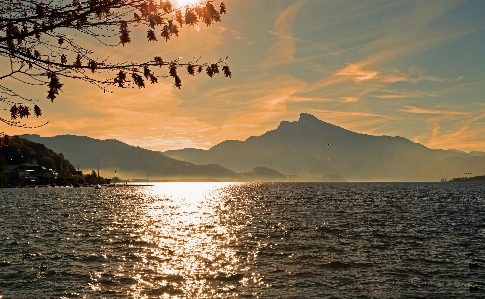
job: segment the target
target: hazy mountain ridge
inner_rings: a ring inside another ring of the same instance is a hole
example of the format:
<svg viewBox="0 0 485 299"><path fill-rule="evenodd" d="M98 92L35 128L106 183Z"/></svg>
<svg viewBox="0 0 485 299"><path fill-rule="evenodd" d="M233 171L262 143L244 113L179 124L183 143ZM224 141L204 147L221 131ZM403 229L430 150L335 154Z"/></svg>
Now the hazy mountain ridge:
<svg viewBox="0 0 485 299"><path fill-rule="evenodd" d="M148 174L150 179L185 180L205 180L232 181L264 180L268 181L284 180L284 175L274 170L266 168L254 169L240 174L216 164L196 165L192 163L177 160L166 156L159 152L128 145L115 139L100 140L84 136L64 135L52 137L41 137L37 135L22 135L26 139L40 143L57 152L62 153L76 166L83 170L97 169L98 163L101 170L101 175L109 178L115 175L116 170L117 175L125 179L134 178L145 178Z"/></svg>
<svg viewBox="0 0 485 299"><path fill-rule="evenodd" d="M462 152L449 150L433 150L402 137L376 136L356 133L322 121L309 114L302 113L298 121L282 121L277 129L269 131L260 136L253 136L243 141L225 141L207 150L187 149L163 152L165 155L194 163L216 163L233 170L240 172L258 166L264 166L289 175L309 176L319 178L331 174L340 175L350 180L363 181L437 181L445 177L458 177L467 172L481 171L483 164L467 163L450 165L455 157L468 161L480 153L474 152L470 154Z"/></svg>
<svg viewBox="0 0 485 299"><path fill-rule="evenodd" d="M171 150L162 153L128 145L116 140L99 140L87 137L67 135L51 137L41 137L37 135L24 135L27 139L43 144L57 152L63 153L75 166L80 165L81 169L96 169L98 160L102 170L112 172L116 170L121 177L146 177L147 170L151 178L249 181L254 180L284 180L284 174L288 180L329 181L438 181L442 178L464 177L466 172L476 175L485 174L485 156L477 152L467 153L455 150L437 150L431 149L402 137L376 136L356 133L320 120L309 114L302 113L298 121L282 121L278 127L259 136L253 136L243 141L229 140L219 143L208 150L192 149Z"/></svg>

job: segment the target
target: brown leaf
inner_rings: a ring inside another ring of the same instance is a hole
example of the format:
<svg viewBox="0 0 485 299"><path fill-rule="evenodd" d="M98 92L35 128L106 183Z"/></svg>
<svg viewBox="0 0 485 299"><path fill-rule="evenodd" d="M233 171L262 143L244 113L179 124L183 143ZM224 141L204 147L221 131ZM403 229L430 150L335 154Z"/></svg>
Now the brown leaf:
<svg viewBox="0 0 485 299"><path fill-rule="evenodd" d="M175 77L175 81L174 86L180 89L181 89L181 80L179 76L175 76L174 79Z"/></svg>
<svg viewBox="0 0 485 299"><path fill-rule="evenodd" d="M141 17L136 13L134 13L134 21L139 22L141 21Z"/></svg>
<svg viewBox="0 0 485 299"><path fill-rule="evenodd" d="M177 10L176 13L176 18L177 22L179 22L181 28L184 27L182 26L184 21L182 15L181 11L179 10Z"/></svg>
<svg viewBox="0 0 485 299"><path fill-rule="evenodd" d="M124 46L125 43L127 43L131 42L131 39L129 35L130 31L128 30L128 26L126 21L122 21L120 24L120 30L119 28L120 38L120 43Z"/></svg>
<svg viewBox="0 0 485 299"><path fill-rule="evenodd" d="M97 62L93 60L90 60L88 64L88 66L92 72L93 74L96 71L97 67Z"/></svg>
<svg viewBox="0 0 485 299"><path fill-rule="evenodd" d="M46 11L44 7L42 6L45 4L41 3L36 5L36 13L39 18L46 18Z"/></svg>
<svg viewBox="0 0 485 299"><path fill-rule="evenodd" d="M177 67L174 65L170 65L169 68L169 72L170 76L175 77L179 76L177 74L177 69L176 71Z"/></svg>
<svg viewBox="0 0 485 299"><path fill-rule="evenodd" d="M34 107L34 115L37 117L41 116L42 114L41 110L36 104Z"/></svg>
<svg viewBox="0 0 485 299"><path fill-rule="evenodd" d="M153 84L158 83L158 79L157 78L154 74L150 73L150 80L151 84Z"/></svg>
<svg viewBox="0 0 485 299"><path fill-rule="evenodd" d="M134 84L138 86L140 88L145 88L145 86L143 78L139 75L135 73L132 73L132 77L134 81Z"/></svg>
<svg viewBox="0 0 485 299"><path fill-rule="evenodd" d="M118 84L119 87L123 88L126 81L126 73L124 71L120 70L114 80L114 83Z"/></svg>
<svg viewBox="0 0 485 299"><path fill-rule="evenodd" d="M27 106L20 105L19 108L19 114L20 118L25 118L23 117L28 118L30 115L30 108Z"/></svg>
<svg viewBox="0 0 485 299"><path fill-rule="evenodd" d="M148 29L147 36L148 41L157 41L157 39L154 31L150 29L149 31Z"/></svg>
<svg viewBox="0 0 485 299"><path fill-rule="evenodd" d="M197 17L193 12L191 9L187 8L186 10L185 17L185 24L193 26L197 24L198 22Z"/></svg>
<svg viewBox="0 0 485 299"><path fill-rule="evenodd" d="M225 77L230 77L231 79L232 75L232 74L230 70L229 66L225 65L227 66L223 66L222 70L223 70Z"/></svg>
<svg viewBox="0 0 485 299"><path fill-rule="evenodd" d="M76 60L74 64L74 65L76 68L80 68L82 66L82 62L81 61L82 57L81 54L78 54L76 58Z"/></svg>
<svg viewBox="0 0 485 299"><path fill-rule="evenodd" d="M157 65L161 67L163 64L163 59L161 57L157 56L153 58L155 59L154 60L156 64Z"/></svg>
<svg viewBox="0 0 485 299"><path fill-rule="evenodd" d="M195 70L193 65L189 64L187 67L188 74L192 75L193 77L195 74Z"/></svg>
<svg viewBox="0 0 485 299"><path fill-rule="evenodd" d="M161 35L167 42L170 38L170 34L169 27L166 25L165 25L161 33Z"/></svg>
<svg viewBox="0 0 485 299"><path fill-rule="evenodd" d="M174 22L171 20L168 21L168 26L170 33L170 34L174 34L178 37L179 30L177 29L177 25L172 23Z"/></svg>
<svg viewBox="0 0 485 299"><path fill-rule="evenodd" d="M145 65L144 68L144 75L146 79L148 79L151 73L151 72L148 67L148 66Z"/></svg>
<svg viewBox="0 0 485 299"><path fill-rule="evenodd" d="M47 75L47 76L50 80L49 84L48 85L49 89L47 98L49 98L53 103L53 101L59 93L59 90L62 88L63 84L61 84L58 77L56 73L52 72L48 72Z"/></svg>
<svg viewBox="0 0 485 299"><path fill-rule="evenodd" d="M208 75L212 78L214 74L213 69L212 70L211 66L208 66L206 69L206 71L207 75Z"/></svg>
<svg viewBox="0 0 485 299"><path fill-rule="evenodd" d="M17 106L15 105L13 106L12 106L10 110L11 118L13 120L17 119L19 116L19 110Z"/></svg>

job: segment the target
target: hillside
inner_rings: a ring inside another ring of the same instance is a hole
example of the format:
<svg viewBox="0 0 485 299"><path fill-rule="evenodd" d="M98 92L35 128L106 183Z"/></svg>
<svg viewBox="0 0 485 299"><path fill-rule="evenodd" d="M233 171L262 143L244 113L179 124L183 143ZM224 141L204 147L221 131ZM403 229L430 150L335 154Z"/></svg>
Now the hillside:
<svg viewBox="0 0 485 299"><path fill-rule="evenodd" d="M62 177L71 176L71 172L75 170L74 166L60 153L57 153L43 145L23 138L13 137L7 147L0 148L0 157L4 159L6 165L19 165L23 163L36 161L39 165L44 167L47 169L52 169Z"/></svg>
<svg viewBox="0 0 485 299"><path fill-rule="evenodd" d="M138 178L143 179L148 175L151 180L157 179L166 180L189 180L212 181L284 181L286 176L276 171L263 167L256 167L240 174L216 164L200 165L174 159L166 156L159 152L147 150L139 147L131 146L116 140L98 140L93 138L82 136L65 135L52 137L41 137L37 135L23 135L24 138L43 144L56 151L64 153L72 162L82 170L86 172L97 169L98 163L101 170L101 176L112 177L116 175L124 179Z"/></svg>
<svg viewBox="0 0 485 299"><path fill-rule="evenodd" d="M117 171L117 175L123 178L146 178L148 173L150 179L192 179L196 180L199 179L223 180L235 178L235 172L226 168L216 165L197 165L167 157L159 152L152 151L137 147L131 146L116 140L98 140L93 138L82 136L65 135L52 137L41 137L37 135L23 135L24 138L40 143L44 144L55 151L64 153L77 168L78 165L81 170L88 171L92 169L97 169L98 163L101 170L101 175L108 177L114 176L114 172Z"/></svg>

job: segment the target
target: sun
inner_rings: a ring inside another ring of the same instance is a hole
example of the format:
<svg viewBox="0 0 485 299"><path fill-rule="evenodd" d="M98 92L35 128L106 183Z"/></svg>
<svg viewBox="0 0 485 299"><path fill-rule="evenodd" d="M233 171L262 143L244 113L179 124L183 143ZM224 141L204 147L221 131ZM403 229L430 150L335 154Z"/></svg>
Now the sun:
<svg viewBox="0 0 485 299"><path fill-rule="evenodd" d="M192 6L197 4L201 2L201 0L176 0L173 2L175 2L177 7L188 6L186 5Z"/></svg>

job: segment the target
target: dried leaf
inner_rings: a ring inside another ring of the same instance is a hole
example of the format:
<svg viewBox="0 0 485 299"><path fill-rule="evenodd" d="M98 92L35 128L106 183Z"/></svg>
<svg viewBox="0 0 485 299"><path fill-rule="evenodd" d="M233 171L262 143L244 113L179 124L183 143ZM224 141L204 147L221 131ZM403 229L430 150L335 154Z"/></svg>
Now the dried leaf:
<svg viewBox="0 0 485 299"><path fill-rule="evenodd" d="M156 64L157 65L161 67L163 64L163 59L161 57L157 56L153 58L155 59L154 60Z"/></svg>
<svg viewBox="0 0 485 299"><path fill-rule="evenodd" d="M34 115L37 117L41 116L42 114L41 110L36 104L34 107Z"/></svg>
<svg viewBox="0 0 485 299"><path fill-rule="evenodd" d="M175 81L174 86L180 89L181 89L181 80L179 76L175 76L174 79L175 77Z"/></svg>
<svg viewBox="0 0 485 299"><path fill-rule="evenodd" d="M176 11L176 17L175 15L177 22L179 22L181 28L184 26L182 26L184 21L182 15L181 11L179 10Z"/></svg>
<svg viewBox="0 0 485 299"><path fill-rule="evenodd" d="M167 42L170 38L170 34L169 27L166 25L165 25L161 33L161 35Z"/></svg>
<svg viewBox="0 0 485 299"><path fill-rule="evenodd" d="M13 106L12 106L10 110L11 118L13 120L17 119L19 116L19 110L17 106L15 105Z"/></svg>
<svg viewBox="0 0 485 299"><path fill-rule="evenodd" d="M46 11L44 7L42 6L45 4L41 3L36 5L36 13L39 18L46 18Z"/></svg>
<svg viewBox="0 0 485 299"><path fill-rule="evenodd" d="M145 88L145 86L143 78L139 75L135 73L132 73L132 77L134 81L134 84L138 86L140 88Z"/></svg>
<svg viewBox="0 0 485 299"><path fill-rule="evenodd" d="M175 23L174 25L172 20L169 20L168 23L168 28L170 32L170 34L174 34L178 37L179 30L178 29L176 24Z"/></svg>
<svg viewBox="0 0 485 299"><path fill-rule="evenodd" d="M147 36L148 41L152 42L153 41L157 41L157 39L154 31L150 29L149 31L148 29Z"/></svg>
<svg viewBox="0 0 485 299"><path fill-rule="evenodd" d="M206 69L206 71L207 75L208 75L212 78L214 74L213 71L213 70L209 65Z"/></svg>
<svg viewBox="0 0 485 299"><path fill-rule="evenodd" d="M223 66L222 70L223 70L225 77L230 77L231 79L232 75L232 74L230 70L229 66L225 65L227 66Z"/></svg>
<svg viewBox="0 0 485 299"><path fill-rule="evenodd" d="M62 88L63 84L61 84L58 77L56 73L52 72L48 72L47 75L47 76L50 80L49 84L48 85L49 89L47 98L49 98L53 103L53 101L59 93L59 90Z"/></svg>
<svg viewBox="0 0 485 299"><path fill-rule="evenodd" d="M82 57L81 54L78 54L76 58L76 60L74 64L74 65L76 68L80 68L82 66L82 62L81 61Z"/></svg>
<svg viewBox="0 0 485 299"><path fill-rule="evenodd" d="M197 17L193 12L191 9L187 8L186 10L185 17L185 24L193 26L197 24L198 22Z"/></svg>
<svg viewBox="0 0 485 299"><path fill-rule="evenodd" d="M195 70L193 65L189 64L187 67L187 70L188 74L192 75L193 77L195 74Z"/></svg>
<svg viewBox="0 0 485 299"><path fill-rule="evenodd" d="M151 72L148 67L148 66L145 65L144 68L144 75L146 79L148 79L151 73Z"/></svg>
<svg viewBox="0 0 485 299"><path fill-rule="evenodd" d="M157 78L154 74L150 73L150 80L151 84L153 84L158 83L158 79Z"/></svg>
<svg viewBox="0 0 485 299"><path fill-rule="evenodd" d="M128 26L126 21L122 21L120 24L120 30L119 28L120 38L120 43L124 46L125 43L127 43L131 42L131 39L129 35L130 31L128 30Z"/></svg>
<svg viewBox="0 0 485 299"><path fill-rule="evenodd" d="M222 14L226 14L226 7L225 3L221 2L220 7L220 9L219 13Z"/></svg>
<svg viewBox="0 0 485 299"><path fill-rule="evenodd" d="M30 108L27 106L20 105L19 108L19 114L20 118L28 118L30 115Z"/></svg>
<svg viewBox="0 0 485 299"><path fill-rule="evenodd" d="M116 85L117 83L119 87L123 88L126 81L126 73L124 71L120 70L117 75L117 77L115 77L114 82Z"/></svg>
<svg viewBox="0 0 485 299"><path fill-rule="evenodd" d="M176 71L177 67L174 65L170 65L169 68L169 72L170 76L175 77L179 76L177 74L177 69Z"/></svg>
<svg viewBox="0 0 485 299"><path fill-rule="evenodd" d="M97 67L97 62L93 60L90 60L88 64L88 66L92 72L93 74L96 71Z"/></svg>

